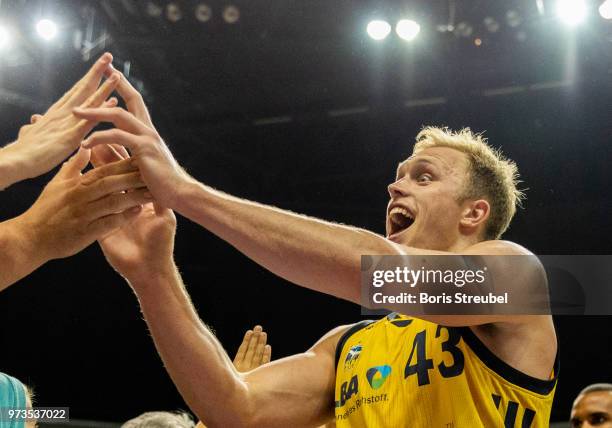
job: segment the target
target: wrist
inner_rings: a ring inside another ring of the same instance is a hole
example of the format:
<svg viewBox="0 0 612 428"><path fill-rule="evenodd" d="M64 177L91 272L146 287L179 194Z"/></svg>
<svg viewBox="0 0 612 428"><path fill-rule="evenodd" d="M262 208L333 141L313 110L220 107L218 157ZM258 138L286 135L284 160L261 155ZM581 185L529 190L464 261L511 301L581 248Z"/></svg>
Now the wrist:
<svg viewBox="0 0 612 428"><path fill-rule="evenodd" d="M153 267L149 267L144 264L142 267L121 273L138 295L142 293L157 289L161 287L165 287L168 283L173 281L178 274L178 270L172 259L166 263L161 264L157 264Z"/></svg>
<svg viewBox="0 0 612 428"><path fill-rule="evenodd" d="M27 162L15 142L8 145L0 149L0 190L4 189L15 183L28 178L24 173L27 169Z"/></svg>
<svg viewBox="0 0 612 428"><path fill-rule="evenodd" d="M177 187L172 205L170 208L182 214L186 211L189 211L189 204L193 199L201 190L201 184L195 179L185 172L184 172L183 176Z"/></svg>
<svg viewBox="0 0 612 428"><path fill-rule="evenodd" d="M36 227L32 224L25 213L8 221L4 222L8 233L6 236L6 244L10 245L14 251L19 264L23 266L28 266L30 271L35 269L52 259L49 255L45 248Z"/></svg>

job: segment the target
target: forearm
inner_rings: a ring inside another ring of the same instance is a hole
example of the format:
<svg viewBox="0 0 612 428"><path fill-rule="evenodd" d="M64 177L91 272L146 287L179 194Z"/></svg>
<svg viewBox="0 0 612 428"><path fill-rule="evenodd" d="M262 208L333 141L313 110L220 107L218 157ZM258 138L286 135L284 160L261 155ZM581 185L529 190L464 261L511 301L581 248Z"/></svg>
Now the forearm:
<svg viewBox="0 0 612 428"><path fill-rule="evenodd" d="M130 281L137 294L144 316L153 337L157 349L167 370L184 399L194 413L209 426L235 426L243 424L247 409L247 388L220 343L200 320L186 292L178 271L174 268L166 274L158 275L154 278L144 278Z"/></svg>
<svg viewBox="0 0 612 428"><path fill-rule="evenodd" d="M381 236L359 228L331 223L233 197L196 182L190 182L177 200L175 210L196 222L226 241L260 265L293 283L358 303L360 299L360 271L361 255L372 254L399 254L400 248Z"/></svg>
<svg viewBox="0 0 612 428"><path fill-rule="evenodd" d="M15 148L14 143L12 143L0 149L0 190L3 190L20 181L26 178L24 174L25 169L25 164Z"/></svg>
<svg viewBox="0 0 612 428"><path fill-rule="evenodd" d="M44 252L40 250L39 245L36 240L36 236L31 233L31 229L23 222L23 216L20 216L0 223L0 267L0 291L27 275L45 263L49 259L44 256Z"/></svg>

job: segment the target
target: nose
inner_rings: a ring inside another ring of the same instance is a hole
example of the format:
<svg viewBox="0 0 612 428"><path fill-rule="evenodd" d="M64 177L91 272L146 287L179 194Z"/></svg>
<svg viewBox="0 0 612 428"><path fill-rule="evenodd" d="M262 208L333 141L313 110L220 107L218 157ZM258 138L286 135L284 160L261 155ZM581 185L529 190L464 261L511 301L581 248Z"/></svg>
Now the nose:
<svg viewBox="0 0 612 428"><path fill-rule="evenodd" d="M391 198L395 198L408 195L407 194L407 187L404 179L400 179L388 185L388 192Z"/></svg>

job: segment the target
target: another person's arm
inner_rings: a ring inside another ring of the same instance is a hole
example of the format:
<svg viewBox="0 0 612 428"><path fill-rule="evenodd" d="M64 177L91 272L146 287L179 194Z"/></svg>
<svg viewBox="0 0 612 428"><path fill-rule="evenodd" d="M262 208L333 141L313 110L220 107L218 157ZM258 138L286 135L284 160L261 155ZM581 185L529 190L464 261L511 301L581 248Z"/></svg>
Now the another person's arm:
<svg viewBox="0 0 612 428"><path fill-rule="evenodd" d="M92 129L94 124L73 115L72 110L76 106L89 107L99 107L110 96L119 80L119 76L108 72L113 57L107 52L97 60L85 76L70 89L66 94L50 107L44 115L33 115L30 124L23 126L20 130L16 141L0 149L0 190L22 180L38 176L51 170L78 148L80 143L87 133ZM108 80L99 87L102 78L106 73Z"/></svg>
<svg viewBox="0 0 612 428"><path fill-rule="evenodd" d="M0 224L0 291L28 274L49 260L73 255L103 236L120 226L135 213L128 210L137 208L143 203L150 201L140 175L129 160L93 170L82 176L81 171L89 162L90 154L88 150L80 150L77 154L67 161L54 178L50 181L34 204L23 214ZM135 190L127 193L120 193L125 190Z"/></svg>
<svg viewBox="0 0 612 428"><path fill-rule="evenodd" d="M209 427L253 427L257 426L278 427L309 427L321 425L331 418L333 410L335 374L335 348L340 336L347 328L338 328L326 335L305 353L272 362L242 374L236 369L220 343L197 315L173 260L176 220L171 210L163 208L154 202L143 205L142 211L127 224L100 240L101 247L108 261L128 282L135 292L159 353L172 379L192 411ZM127 154L118 152L108 145L94 149L94 163L100 165Z"/></svg>

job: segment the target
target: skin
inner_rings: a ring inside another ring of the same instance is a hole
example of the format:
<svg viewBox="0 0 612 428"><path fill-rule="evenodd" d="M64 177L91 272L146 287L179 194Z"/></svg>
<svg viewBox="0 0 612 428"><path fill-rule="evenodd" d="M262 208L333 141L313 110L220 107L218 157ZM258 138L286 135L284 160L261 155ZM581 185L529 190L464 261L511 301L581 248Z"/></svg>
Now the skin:
<svg viewBox="0 0 612 428"><path fill-rule="evenodd" d="M78 148L82 140L93 128L94 123L76 117L72 112L73 107L100 107L113 91L119 80L119 74L109 73L112 55L106 52L94 64L84 77L72 87L69 91L50 107L44 115L36 114L32 116L30 123L22 127L19 132L17 141L5 147L0 150L0 189L3 189L19 181L46 173L63 161ZM108 78L100 87L100 82L106 73Z"/></svg>
<svg viewBox="0 0 612 428"><path fill-rule="evenodd" d="M276 274L296 284L360 303L360 255L365 254L414 255L421 261L431 255L523 255L532 253L512 242L480 240L491 209L484 199L457 202L467 173L467 157L462 153L450 148L435 148L424 150L400 166L397 180L389 186L390 206L406 206L416 214L416 223L404 232L396 234L387 218L388 238L365 230L318 220L230 196L197 182L180 167L152 125L143 103L137 101L138 110L126 111L119 108L75 109L75 114L87 120L113 123L117 129L95 132L82 145L89 148L118 144L128 149L157 203L149 209L148 217L139 216L128 230L118 232L121 239L100 241L107 259L129 282L136 294L158 350L168 371L190 408L209 426L314 426L324 424L332 418L335 380L334 353L339 338L351 326L341 326L331 331L304 353L276 361L246 373L238 373L220 345L197 316L172 258L174 229L173 215L165 207L174 209L228 242L252 259ZM556 341L551 316L460 316L423 316L430 321L453 326L470 326L477 336L501 359L523 372L542 379L549 379L556 353ZM541 265L525 266L519 277L500 262L489 266L501 280L514 281L526 288L542 274ZM116 90L136 101L135 90L122 79ZM121 255L128 245L137 245L141 250ZM147 239L152 229L156 229L155 239Z"/></svg>
<svg viewBox="0 0 612 428"><path fill-rule="evenodd" d="M146 190L139 174L129 160L117 163L84 174L80 173L90 161L90 151L82 149L68 161L48 184L34 203L25 213L13 219L0 223L0 264L4 267L0 272L0 291L28 274L49 260L68 257L80 251L120 226L135 215L133 209L138 210L140 205L151 200L151 196ZM128 193L119 193L126 190L133 190Z"/></svg>
<svg viewBox="0 0 612 428"><path fill-rule="evenodd" d="M599 391L592 392L578 396L575 401L572 408L570 422L572 428L589 428L593 427L604 428L612 428L612 391Z"/></svg>

